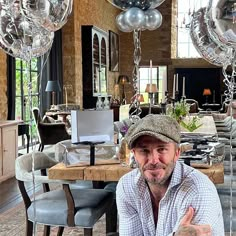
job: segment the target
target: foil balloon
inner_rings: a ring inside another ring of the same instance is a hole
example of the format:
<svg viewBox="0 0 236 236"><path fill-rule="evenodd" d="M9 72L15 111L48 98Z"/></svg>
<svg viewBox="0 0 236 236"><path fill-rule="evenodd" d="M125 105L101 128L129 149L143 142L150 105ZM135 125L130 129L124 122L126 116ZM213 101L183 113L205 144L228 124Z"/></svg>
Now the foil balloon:
<svg viewBox="0 0 236 236"><path fill-rule="evenodd" d="M216 40L220 43L222 43L232 47L236 48L236 23L235 25L236 19L236 9L234 5L236 1L214 0L210 0L207 15L208 21L207 23L210 34L212 34L212 38Z"/></svg>
<svg viewBox="0 0 236 236"><path fill-rule="evenodd" d="M213 41L208 30L208 28L205 20L206 14L206 8L200 8L193 16L191 23L190 31L190 35L194 46L201 56L210 63L215 65L218 66L222 66L226 67L230 64L231 64L232 59L232 55L230 49L221 45L220 45Z"/></svg>
<svg viewBox="0 0 236 236"><path fill-rule="evenodd" d="M145 16L144 11L136 7L133 7L126 11L124 15L124 23L128 25L128 26L134 30L137 29L141 29L142 27L145 23Z"/></svg>
<svg viewBox="0 0 236 236"><path fill-rule="evenodd" d="M116 22L118 29L122 31L123 32L132 32L133 30L133 28L126 24L126 22L124 20L124 14L126 13L122 12L116 17Z"/></svg>
<svg viewBox="0 0 236 236"><path fill-rule="evenodd" d="M31 60L34 57L38 57L44 55L51 47L54 37L54 33L46 30L42 28L37 26L31 21L27 19L22 15L18 16L17 18L13 18L11 14L7 11L2 9L0 12L0 47L8 54L14 57L17 57L27 61Z"/></svg>
<svg viewBox="0 0 236 236"><path fill-rule="evenodd" d="M145 23L144 28L150 30L154 30L160 27L162 23L162 16L160 12L156 9L149 9L145 11Z"/></svg>
<svg viewBox="0 0 236 236"><path fill-rule="evenodd" d="M72 12L73 0L21 0L22 2L22 8L25 15L29 18L37 25L46 29L47 30L52 31L56 31L63 27L67 21L69 16Z"/></svg>
<svg viewBox="0 0 236 236"><path fill-rule="evenodd" d="M150 8L151 4L152 4L153 0L108 0L112 5L122 10L127 10L133 7L135 7L139 8L143 10L147 10L146 9Z"/></svg>
<svg viewBox="0 0 236 236"><path fill-rule="evenodd" d="M152 0L151 3L150 9L153 9L161 5L165 0Z"/></svg>

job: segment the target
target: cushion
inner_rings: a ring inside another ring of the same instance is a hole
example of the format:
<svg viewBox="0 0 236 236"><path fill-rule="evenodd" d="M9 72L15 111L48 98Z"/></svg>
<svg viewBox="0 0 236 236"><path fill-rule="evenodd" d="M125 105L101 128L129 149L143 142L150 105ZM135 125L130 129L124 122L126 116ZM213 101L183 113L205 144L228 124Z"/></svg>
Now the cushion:
<svg viewBox="0 0 236 236"><path fill-rule="evenodd" d="M56 120L49 116L45 115L44 116L42 120L43 123L56 123Z"/></svg>
<svg viewBox="0 0 236 236"><path fill-rule="evenodd" d="M75 219L75 225L83 227L92 227L97 221L112 204L113 200L113 195L112 193L102 189L73 189L71 190L75 203L75 212L76 210ZM29 219L32 221L36 220L37 223L52 225L67 225L67 204L64 191L62 190L56 190L41 194L38 196L36 196L36 200L30 206L27 211ZM34 217L34 207L36 203L36 217Z"/></svg>

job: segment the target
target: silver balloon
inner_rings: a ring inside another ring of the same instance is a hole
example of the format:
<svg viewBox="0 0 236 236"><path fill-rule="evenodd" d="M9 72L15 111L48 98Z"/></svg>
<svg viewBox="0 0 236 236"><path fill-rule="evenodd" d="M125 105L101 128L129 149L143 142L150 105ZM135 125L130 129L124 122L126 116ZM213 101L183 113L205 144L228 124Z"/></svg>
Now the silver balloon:
<svg viewBox="0 0 236 236"><path fill-rule="evenodd" d="M50 31L55 31L63 27L72 11L73 0L21 0L22 2L22 7L25 15L29 18L37 25L46 29Z"/></svg>
<svg viewBox="0 0 236 236"><path fill-rule="evenodd" d="M122 10L127 10L133 7L135 7L139 8L143 10L145 10L149 8L150 8L151 4L152 4L153 0L108 0L108 2L109 2L114 6Z"/></svg>
<svg viewBox="0 0 236 236"><path fill-rule="evenodd" d="M124 15L124 23L126 24L134 30L135 29L141 29L143 25L144 27L145 21L145 16L144 11L136 7L133 7L126 11Z"/></svg>
<svg viewBox="0 0 236 236"><path fill-rule="evenodd" d="M151 3L150 9L153 9L161 5L165 0L152 0Z"/></svg>
<svg viewBox="0 0 236 236"><path fill-rule="evenodd" d="M131 27L124 22L124 14L126 13L122 12L116 17L116 21L118 29L122 31L123 32L132 32L133 30Z"/></svg>
<svg viewBox="0 0 236 236"><path fill-rule="evenodd" d="M0 10L0 47L8 54L14 57L17 57L27 61L31 60L34 57L38 57L45 54L51 47L54 37L54 33L37 26L31 21L27 19L22 15L16 18L13 18L9 11L4 10Z"/></svg>
<svg viewBox="0 0 236 236"><path fill-rule="evenodd" d="M206 14L206 8L201 8L194 14L191 22L190 33L191 38L194 46L201 56L210 63L218 66L222 66L226 67L231 64L232 59L232 55L230 49L221 45L220 45L213 41L209 34L207 25L205 20Z"/></svg>
<svg viewBox="0 0 236 236"><path fill-rule="evenodd" d="M145 24L144 28L145 28L149 30L154 30L160 27L162 23L162 16L160 12L156 9L149 9L145 11Z"/></svg>
<svg viewBox="0 0 236 236"><path fill-rule="evenodd" d="M217 42L225 44L232 47L236 48L236 24L234 24L236 12L234 5L236 1L216 0L210 0L208 9L207 16L208 21L207 22L210 34L213 36L211 37L217 41Z"/></svg>

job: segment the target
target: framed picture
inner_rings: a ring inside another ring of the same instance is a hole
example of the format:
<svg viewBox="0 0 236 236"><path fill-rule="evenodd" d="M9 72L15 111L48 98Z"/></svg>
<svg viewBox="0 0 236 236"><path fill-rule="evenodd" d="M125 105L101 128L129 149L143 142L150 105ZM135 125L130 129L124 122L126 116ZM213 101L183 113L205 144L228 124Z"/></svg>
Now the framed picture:
<svg viewBox="0 0 236 236"><path fill-rule="evenodd" d="M112 71L119 71L119 35L113 32L114 31L109 31L109 62L110 62L109 66L109 70Z"/></svg>

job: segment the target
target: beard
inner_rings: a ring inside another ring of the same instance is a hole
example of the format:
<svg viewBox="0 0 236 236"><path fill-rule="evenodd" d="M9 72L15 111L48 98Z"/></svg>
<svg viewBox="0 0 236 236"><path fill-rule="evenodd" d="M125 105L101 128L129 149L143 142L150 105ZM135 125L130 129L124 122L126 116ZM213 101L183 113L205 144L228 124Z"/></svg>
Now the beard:
<svg viewBox="0 0 236 236"><path fill-rule="evenodd" d="M139 167L140 170L142 175L146 181L150 184L157 185L165 185L169 183L175 164L174 159L173 159L167 164L158 163L156 164L149 164L145 165L141 168Z"/></svg>

